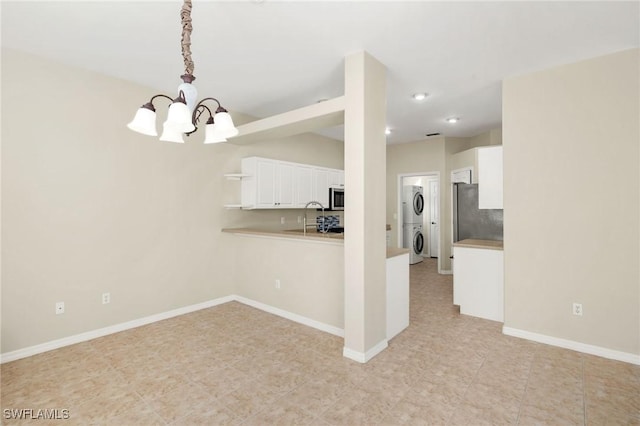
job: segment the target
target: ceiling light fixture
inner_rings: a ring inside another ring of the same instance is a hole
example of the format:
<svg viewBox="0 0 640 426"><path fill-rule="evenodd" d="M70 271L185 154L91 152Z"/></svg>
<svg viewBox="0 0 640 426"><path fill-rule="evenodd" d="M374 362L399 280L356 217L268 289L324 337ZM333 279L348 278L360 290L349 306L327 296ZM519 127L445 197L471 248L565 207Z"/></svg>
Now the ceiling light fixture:
<svg viewBox="0 0 640 426"><path fill-rule="evenodd" d="M229 138L238 135L238 130L234 125L230 115L217 99L210 97L205 98L196 104L197 98L197 89L191 84L196 78L193 74L194 65L191 55L191 35L192 29L191 18L192 0L184 0L180 14L182 27L181 45L185 68L185 73L181 77L183 83L178 86L178 96L174 99L166 95L160 94L154 95L149 102L139 108L133 120L126 126L130 129L139 133L152 136L157 136L156 125L156 114L153 102L156 98L165 98L172 102L169 109L167 118L163 125L163 132L159 140L169 142L184 143L183 134L188 136L196 131L200 117L207 111L209 115L205 129L205 144L224 142ZM206 101L212 101L216 103L217 107L214 112L203 103Z"/></svg>
<svg viewBox="0 0 640 426"><path fill-rule="evenodd" d="M390 135L391 133L391 129L388 127L386 127L385 130L385 135Z"/></svg>
<svg viewBox="0 0 640 426"><path fill-rule="evenodd" d="M412 95L412 98L417 101L421 101L425 99L428 95L428 93L416 93Z"/></svg>
<svg viewBox="0 0 640 426"><path fill-rule="evenodd" d="M453 124L457 123L460 119L457 117L452 117L445 119L446 122L452 124Z"/></svg>

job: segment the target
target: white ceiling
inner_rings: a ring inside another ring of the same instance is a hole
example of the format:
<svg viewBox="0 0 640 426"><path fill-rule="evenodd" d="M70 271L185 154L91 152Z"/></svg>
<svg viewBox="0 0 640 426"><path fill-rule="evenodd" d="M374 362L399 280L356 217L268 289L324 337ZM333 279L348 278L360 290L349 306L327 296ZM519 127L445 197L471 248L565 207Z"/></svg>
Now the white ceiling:
<svg viewBox="0 0 640 426"><path fill-rule="evenodd" d="M343 94L343 58L351 52L366 50L388 67L388 125L393 131L387 142L398 143L424 139L426 133L438 132L447 136L471 137L501 124L501 82L504 78L640 46L640 2L585 2L500 2L352 1L288 2L264 0L215 2L194 0L192 50L199 95L218 97L226 108L259 117L274 115ZM174 96L184 69L180 49L180 1L100 2L67 1L15 2L1 1L2 45L150 86L155 90ZM412 101L411 94L425 91L431 95L422 102ZM445 117L460 116L459 124L445 124ZM327 133L340 137L340 129ZM133 113L138 105L130 105Z"/></svg>

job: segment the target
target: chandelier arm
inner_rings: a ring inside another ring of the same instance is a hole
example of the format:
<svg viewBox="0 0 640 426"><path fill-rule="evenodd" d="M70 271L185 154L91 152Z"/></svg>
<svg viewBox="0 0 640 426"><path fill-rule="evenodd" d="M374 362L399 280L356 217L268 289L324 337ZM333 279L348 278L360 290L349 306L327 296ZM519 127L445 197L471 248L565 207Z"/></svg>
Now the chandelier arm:
<svg viewBox="0 0 640 426"><path fill-rule="evenodd" d="M198 105L194 110L192 116L192 122L194 126L195 127L193 131L186 133L187 137L188 136L198 130L197 124L199 121L202 114L203 114L205 110L209 112L210 119L213 115L211 111L206 105L202 104L198 104Z"/></svg>
<svg viewBox="0 0 640 426"><path fill-rule="evenodd" d="M216 102L218 106L218 107L216 110L218 113L221 108L223 109L219 101L216 99L212 97L202 99L196 106L195 109L202 105L204 106L203 103L208 100L212 100ZM225 110L224 110L225 112L227 111Z"/></svg>
<svg viewBox="0 0 640 426"><path fill-rule="evenodd" d="M162 94L156 94L158 95L154 95L150 100L149 103L153 103L154 100L159 97L165 98L173 102L173 99L170 97L166 95Z"/></svg>
<svg viewBox="0 0 640 426"><path fill-rule="evenodd" d="M191 57L191 43L192 21L191 16L192 4L192 0L184 0L181 12L182 36L181 41L182 54L184 61L186 75L193 75L194 67L194 63Z"/></svg>

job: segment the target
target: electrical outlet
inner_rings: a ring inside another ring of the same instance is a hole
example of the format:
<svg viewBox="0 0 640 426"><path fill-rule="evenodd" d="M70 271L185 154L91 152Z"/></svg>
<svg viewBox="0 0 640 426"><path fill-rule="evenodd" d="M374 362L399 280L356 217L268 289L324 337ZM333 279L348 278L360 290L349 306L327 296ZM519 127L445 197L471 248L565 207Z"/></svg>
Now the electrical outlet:
<svg viewBox="0 0 640 426"><path fill-rule="evenodd" d="M64 314L65 310L65 307L64 302L57 302L55 305L55 313L58 314Z"/></svg>
<svg viewBox="0 0 640 426"><path fill-rule="evenodd" d="M109 304L110 302L110 293L103 293L102 296L102 304Z"/></svg>
<svg viewBox="0 0 640 426"><path fill-rule="evenodd" d="M578 303L573 303L573 314L577 316L581 316L583 315L583 311L582 304Z"/></svg>
<svg viewBox="0 0 640 426"><path fill-rule="evenodd" d="M279 279L276 279L275 282L275 288L279 290L281 287L281 283Z"/></svg>
<svg viewBox="0 0 640 426"><path fill-rule="evenodd" d="M285 217L281 217L280 219L280 223L284 225L285 223Z"/></svg>

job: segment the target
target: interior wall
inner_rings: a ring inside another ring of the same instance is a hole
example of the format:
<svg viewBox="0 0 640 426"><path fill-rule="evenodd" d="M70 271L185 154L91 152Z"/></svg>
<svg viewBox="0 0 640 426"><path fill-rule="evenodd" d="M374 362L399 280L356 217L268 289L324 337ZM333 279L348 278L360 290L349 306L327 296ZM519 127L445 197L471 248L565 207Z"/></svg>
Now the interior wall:
<svg viewBox="0 0 640 426"><path fill-rule="evenodd" d="M640 355L640 273L638 268L640 236L639 83L639 49L633 49L535 73L508 79L503 84L505 287L505 327ZM583 316L571 315L574 301L583 305Z"/></svg>
<svg viewBox="0 0 640 426"><path fill-rule="evenodd" d="M343 165L343 143L311 134L247 147L228 144L202 145L203 134L196 133L183 144L161 142L156 138L137 134L126 128L137 107L158 91L11 50L2 49L2 332L1 353L7 352L233 294L237 268L245 267L235 256L236 236L219 232L223 227L277 224L284 215L287 226L296 222L300 211L247 211L223 209L223 204L239 199L239 183L224 179L223 173L239 172L241 157L255 155L339 168ZM66 313L55 316L54 305L64 300ZM109 291L112 303L101 305L101 294Z"/></svg>
<svg viewBox="0 0 640 426"><path fill-rule="evenodd" d="M307 241L287 240L248 236L234 236L235 241L234 248L237 267L236 280L236 294L267 305L340 329L344 329L344 248L342 244L311 243ZM275 280L280 281L280 288L276 288Z"/></svg>
<svg viewBox="0 0 640 426"><path fill-rule="evenodd" d="M442 178L445 166L444 157L444 138L440 137L421 141L403 144L393 144L387 146L387 217L387 223L392 225L391 242L391 247L402 247L402 241L398 239L397 219L393 217L402 218L403 211L398 210L398 197L402 198L402 194L398 194L398 176L402 174L433 172L439 172ZM443 183L441 178L440 189L442 194ZM443 208L443 201L441 196L441 212ZM441 230L440 241L442 248L442 232Z"/></svg>

